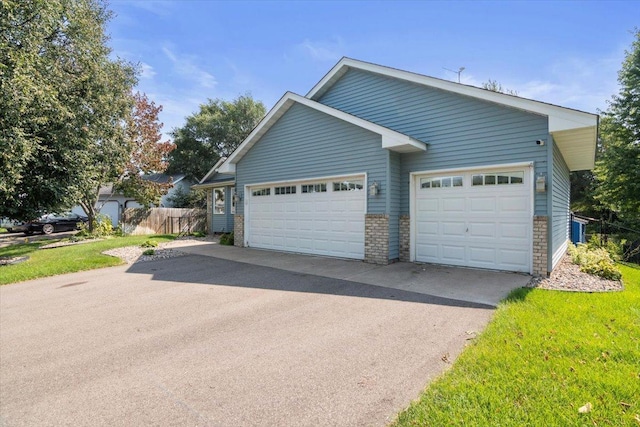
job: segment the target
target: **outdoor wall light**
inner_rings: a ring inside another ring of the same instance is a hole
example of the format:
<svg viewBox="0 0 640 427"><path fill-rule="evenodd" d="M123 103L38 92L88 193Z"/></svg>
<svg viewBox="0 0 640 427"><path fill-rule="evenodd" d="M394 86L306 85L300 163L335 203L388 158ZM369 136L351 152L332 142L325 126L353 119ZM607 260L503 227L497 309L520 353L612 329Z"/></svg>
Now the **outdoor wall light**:
<svg viewBox="0 0 640 427"><path fill-rule="evenodd" d="M369 185L369 195L372 196L377 196L379 192L379 190L378 183L374 181L374 182Z"/></svg>
<svg viewBox="0 0 640 427"><path fill-rule="evenodd" d="M237 193L235 195L234 193L233 199L235 203L239 203L242 199L242 198L241 194Z"/></svg>

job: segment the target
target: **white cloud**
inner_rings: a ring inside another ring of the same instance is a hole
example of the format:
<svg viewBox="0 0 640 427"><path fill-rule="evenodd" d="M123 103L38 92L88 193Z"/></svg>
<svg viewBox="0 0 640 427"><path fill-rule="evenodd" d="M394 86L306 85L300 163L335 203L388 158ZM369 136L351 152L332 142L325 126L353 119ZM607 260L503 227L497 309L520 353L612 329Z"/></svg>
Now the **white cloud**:
<svg viewBox="0 0 640 427"><path fill-rule="evenodd" d="M144 79L151 79L157 74L152 66L144 62L140 63L141 72L140 77Z"/></svg>
<svg viewBox="0 0 640 427"><path fill-rule="evenodd" d="M187 55L176 55L169 47L165 46L162 50L166 56L172 63L175 71L179 74L195 81L196 83L205 88L212 88L216 86L217 82L214 76L197 65L195 57Z"/></svg>
<svg viewBox="0 0 640 427"><path fill-rule="evenodd" d="M335 37L334 40L328 41L320 41L316 42L306 39L301 43L297 47L312 59L318 61L331 61L335 62L343 56L345 56L346 47L344 41L339 37Z"/></svg>

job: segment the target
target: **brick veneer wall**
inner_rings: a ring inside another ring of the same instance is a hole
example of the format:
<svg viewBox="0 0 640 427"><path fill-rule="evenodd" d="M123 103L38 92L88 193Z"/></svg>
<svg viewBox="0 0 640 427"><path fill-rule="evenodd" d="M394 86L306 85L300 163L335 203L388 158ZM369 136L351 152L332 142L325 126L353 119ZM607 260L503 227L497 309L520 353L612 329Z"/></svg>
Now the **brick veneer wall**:
<svg viewBox="0 0 640 427"><path fill-rule="evenodd" d="M240 247L244 247L244 215L234 214L234 246Z"/></svg>
<svg viewBox="0 0 640 427"><path fill-rule="evenodd" d="M385 265L389 264L389 216L385 214L365 214L365 256L364 260L369 263Z"/></svg>
<svg viewBox="0 0 640 427"><path fill-rule="evenodd" d="M401 215L399 218L399 260L402 262L410 262L410 217L407 215Z"/></svg>
<svg viewBox="0 0 640 427"><path fill-rule="evenodd" d="M548 216L534 216L533 221L533 275L546 277L548 272Z"/></svg>

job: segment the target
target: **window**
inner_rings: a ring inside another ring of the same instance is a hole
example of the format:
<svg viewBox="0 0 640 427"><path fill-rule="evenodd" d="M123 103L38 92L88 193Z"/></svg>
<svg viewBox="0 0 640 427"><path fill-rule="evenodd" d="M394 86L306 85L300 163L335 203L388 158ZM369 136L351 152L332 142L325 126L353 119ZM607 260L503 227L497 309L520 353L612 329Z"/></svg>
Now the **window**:
<svg viewBox="0 0 640 427"><path fill-rule="evenodd" d="M252 190L252 196L266 196L270 195L270 188L259 188L261 189L256 189Z"/></svg>
<svg viewBox="0 0 640 427"><path fill-rule="evenodd" d="M215 188L214 191L214 214L225 214L225 189L223 188Z"/></svg>
<svg viewBox="0 0 640 427"><path fill-rule="evenodd" d="M463 176L444 176L442 177L438 177L420 178L420 188L425 189L431 188L450 187L463 187Z"/></svg>
<svg viewBox="0 0 640 427"><path fill-rule="evenodd" d="M352 181L333 182L333 192L342 191L359 191L363 190L363 180L350 180Z"/></svg>
<svg viewBox="0 0 640 427"><path fill-rule="evenodd" d="M327 184L325 183L321 183L319 184L315 184L301 185L301 192L304 193L310 193L327 192Z"/></svg>
<svg viewBox="0 0 640 427"><path fill-rule="evenodd" d="M231 214L235 214L236 212L236 199L235 195L236 195L235 191L235 187L231 187L230 193L231 195Z"/></svg>
<svg viewBox="0 0 640 427"><path fill-rule="evenodd" d="M473 175L472 180L472 185L475 186L490 185L494 185L523 184L524 172L522 171L517 171L515 172L502 172L485 174L481 174Z"/></svg>
<svg viewBox="0 0 640 427"><path fill-rule="evenodd" d="M284 186L280 187L275 187L275 195L295 194L296 192L296 186Z"/></svg>

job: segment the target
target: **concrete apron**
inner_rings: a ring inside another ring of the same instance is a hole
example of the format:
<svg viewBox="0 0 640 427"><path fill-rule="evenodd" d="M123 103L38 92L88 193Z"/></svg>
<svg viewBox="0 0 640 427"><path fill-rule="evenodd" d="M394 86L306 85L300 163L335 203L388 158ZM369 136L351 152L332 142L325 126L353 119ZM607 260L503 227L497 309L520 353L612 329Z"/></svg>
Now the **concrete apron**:
<svg viewBox="0 0 640 427"><path fill-rule="evenodd" d="M249 248L242 248L221 245L216 242L184 241L177 249L186 253L213 257L300 273L320 276L385 287L468 302L484 304L495 306L514 289L526 286L532 276L526 274L437 265L400 262L384 266L369 264L356 260L350 260Z"/></svg>

